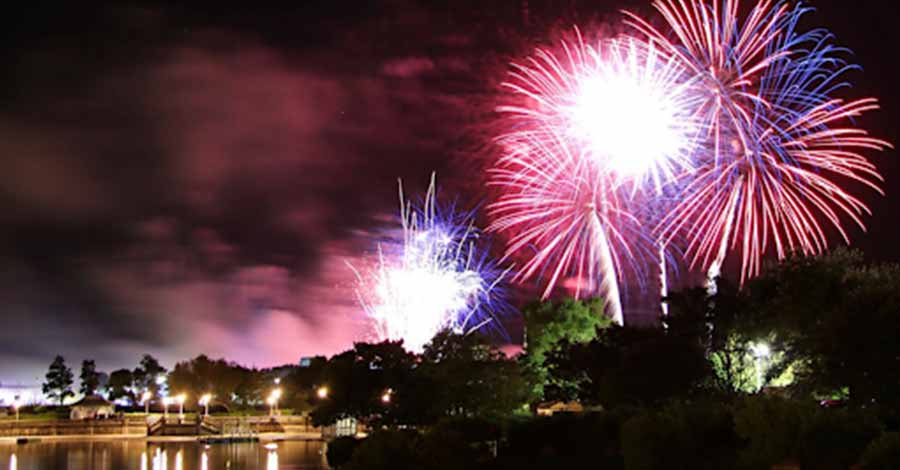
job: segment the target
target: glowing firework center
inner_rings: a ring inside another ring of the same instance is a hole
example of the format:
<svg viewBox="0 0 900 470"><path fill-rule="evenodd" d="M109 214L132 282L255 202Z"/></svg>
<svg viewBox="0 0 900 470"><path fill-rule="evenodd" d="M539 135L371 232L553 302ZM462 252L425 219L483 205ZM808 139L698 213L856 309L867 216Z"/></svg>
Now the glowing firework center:
<svg viewBox="0 0 900 470"><path fill-rule="evenodd" d="M673 60L660 55L652 46L630 38L602 41L596 48L586 47L582 62L572 64L570 103L561 109L567 136L579 143L583 152L620 178L640 179L650 174L658 185L670 177L681 167L688 166L698 129L689 112L691 96L686 90L689 82L682 68Z"/></svg>
<svg viewBox="0 0 900 470"><path fill-rule="evenodd" d="M583 142L593 157L601 160L622 176L640 176L667 155L678 152L681 147L681 138L677 131L677 120L665 98L655 93L649 88L626 76L614 76L596 75L582 79L571 112L572 116L574 137Z"/></svg>
<svg viewBox="0 0 900 470"><path fill-rule="evenodd" d="M418 352L441 328L448 328L458 331L464 330L467 313L474 308L479 292L484 291L484 281L478 272L466 268L464 261L457 258L458 242L439 230L418 233L406 244L397 266L383 266L375 287L375 302L370 312L378 335L381 339L402 340L407 348Z"/></svg>
<svg viewBox="0 0 900 470"><path fill-rule="evenodd" d="M474 225L470 214L457 212L451 207L444 211L437 209L435 201L435 183L433 177L423 205L417 209L404 200L401 187L401 207L402 237L388 245L390 252L384 253L380 245L378 265L364 276L354 268L359 284L357 295L360 304L371 322L376 340L403 340L406 349L418 352L442 329L449 329L462 334L467 334L487 326L496 331L503 332L502 325L493 320L508 310L503 285L508 270L501 269L480 250L479 243L483 241Z"/></svg>

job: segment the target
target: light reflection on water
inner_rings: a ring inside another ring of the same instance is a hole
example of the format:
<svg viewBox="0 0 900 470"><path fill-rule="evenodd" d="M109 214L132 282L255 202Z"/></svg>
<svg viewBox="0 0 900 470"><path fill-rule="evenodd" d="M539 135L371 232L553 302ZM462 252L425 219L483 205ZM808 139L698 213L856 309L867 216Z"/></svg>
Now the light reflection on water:
<svg viewBox="0 0 900 470"><path fill-rule="evenodd" d="M278 455L277 450L268 450L266 470L278 470L279 465L278 464Z"/></svg>
<svg viewBox="0 0 900 470"><path fill-rule="evenodd" d="M323 453L325 444L314 441L285 441L267 444L259 443L224 444L205 445L197 442L148 442L140 440L114 440L110 441L46 441L18 445L11 443L0 443L0 465L8 461L10 470L64 469L69 470L199 470L223 469L242 470L256 470L301 469L316 470L327 469Z"/></svg>

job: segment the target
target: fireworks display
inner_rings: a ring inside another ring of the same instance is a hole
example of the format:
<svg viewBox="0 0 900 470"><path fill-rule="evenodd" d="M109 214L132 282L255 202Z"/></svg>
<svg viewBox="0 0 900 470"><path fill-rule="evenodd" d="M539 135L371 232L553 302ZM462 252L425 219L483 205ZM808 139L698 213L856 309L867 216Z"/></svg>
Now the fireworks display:
<svg viewBox="0 0 900 470"><path fill-rule="evenodd" d="M677 242L692 267L706 268L712 287L728 251L740 252L742 282L759 271L762 258L771 251L780 259L793 252L820 254L827 247L829 226L849 242L843 223L847 218L861 227L868 207L847 188L847 183L860 183L880 192L881 176L862 152L887 148L890 143L871 137L853 119L879 106L874 98L845 102L835 93L846 85L841 76L853 67L844 60L847 50L834 46L827 30L798 31L799 20L810 8L763 0L742 15L738 0L657 0L654 5L662 20L648 19L626 12L627 34L586 45L577 29L574 40L562 41L556 50L540 49L523 62L513 63L499 110L505 127L496 140L502 152L491 171L491 182L500 193L488 209L493 218L491 229L510 234L506 256L525 259L515 280L542 279L545 298L568 275L588 281L576 284L590 294L599 293L608 299L609 314L622 323L619 281L627 271L640 273L647 260L659 260L663 294L666 288L666 249Z"/></svg>
<svg viewBox="0 0 900 470"><path fill-rule="evenodd" d="M367 274L354 269L359 281L358 300L370 319L377 340L403 340L406 349L418 352L439 330L448 329L464 334L484 328L491 328L502 332L502 325L497 319L507 308L503 285L507 272L498 268L482 249L481 233L475 228L471 214L458 211L453 206L442 207L437 204L434 176L422 206L416 206L405 200L400 188L402 235L398 240L378 246L378 264Z"/></svg>
<svg viewBox="0 0 900 470"><path fill-rule="evenodd" d="M697 98L690 91L691 82L677 61L660 53L653 44L628 37L604 40L589 45L584 40L576 28L572 41L562 41L556 50L540 49L523 63L513 63L509 80L502 85L512 93L508 102L496 108L509 123L511 131L498 137L501 144L516 151L526 149L537 141L546 148L556 144L562 137L578 157L588 159L613 178L614 184L650 182L656 189L689 166L700 132L691 113Z"/></svg>
<svg viewBox="0 0 900 470"><path fill-rule="evenodd" d="M887 148L889 143L869 136L849 119L879 107L872 98L846 102L831 95L845 85L840 76L852 67L842 57L848 51L831 45L831 34L822 29L797 32L798 21L810 8L769 1L758 2L745 17L739 16L738 0L708 2L659 0L653 4L665 20L666 29L655 29L646 21L630 13L631 24L662 50L674 57L695 77L692 87L700 105L695 110L708 134L693 160L695 170L681 176L685 184L679 201L659 225L666 239L677 233L686 237L691 265L707 268L710 282L715 281L727 252L735 249L741 253L741 282L759 271L762 257L772 245L779 260L790 253L817 254L828 246L827 232L821 221L827 222L849 243L841 218L848 218L864 229L860 216L868 212L866 205L841 185L849 180L863 183L879 192L880 177L874 165L859 152Z"/></svg>
<svg viewBox="0 0 900 470"><path fill-rule="evenodd" d="M619 281L625 270L641 272L646 259L655 257L656 250L646 225L636 214L638 193L660 192L665 184L689 168L696 141L703 133L690 114L696 99L690 92L691 82L677 61L660 53L651 43L625 37L586 44L576 29L575 40L562 42L557 52L542 49L522 64L515 64L506 88L512 92L511 103L497 107L513 129L497 139L506 151L494 169L492 183L502 189L499 200L489 207L494 218L491 229L513 233L506 255L522 254L528 258L516 279L525 279L546 273L545 298L564 276L575 276L579 281L574 294L601 292L606 297L610 315L622 323Z"/></svg>

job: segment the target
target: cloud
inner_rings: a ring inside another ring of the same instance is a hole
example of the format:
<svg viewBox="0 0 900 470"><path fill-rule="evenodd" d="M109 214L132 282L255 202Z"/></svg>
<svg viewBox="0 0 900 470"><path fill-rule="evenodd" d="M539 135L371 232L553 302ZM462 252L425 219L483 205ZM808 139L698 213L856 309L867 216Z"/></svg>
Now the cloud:
<svg viewBox="0 0 900 470"><path fill-rule="evenodd" d="M43 370L56 353L64 353L71 362L93 357L101 368L134 367L141 353L149 352L169 363L203 353L264 367L294 361L305 355L336 353L368 337L366 321L356 303L354 277L346 262L363 267L373 254L383 226L395 224L397 179L402 177L412 198L424 189L431 171L447 166L446 126L435 125L455 118L454 104L431 92L426 77L435 65L420 55L350 65L339 55L279 50L251 35L200 28L135 53L140 59L81 63L69 60L71 45L54 44L31 56L17 73L38 78L19 83L31 98L0 112L0 147L16 177L0 178L0 220L7 222L11 242L0 248L0 259L8 259L0 285L8 304L2 315L6 322L27 319L19 329L0 332L0 363L28 378ZM137 15L143 32L166 26L166 15ZM65 63L74 83L64 87L49 73Z"/></svg>

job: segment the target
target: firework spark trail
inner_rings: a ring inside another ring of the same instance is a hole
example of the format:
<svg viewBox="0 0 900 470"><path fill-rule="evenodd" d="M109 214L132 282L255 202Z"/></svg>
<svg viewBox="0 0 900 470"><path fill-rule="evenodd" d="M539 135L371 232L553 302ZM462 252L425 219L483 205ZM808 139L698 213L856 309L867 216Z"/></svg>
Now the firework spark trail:
<svg viewBox="0 0 900 470"><path fill-rule="evenodd" d="M616 322L622 322L618 280L624 276L623 265L635 269L646 264L642 256L652 250L648 231L629 211L630 200L621 196L609 175L592 162L572 152L565 138L559 136L549 146L547 140L533 140L526 151L505 154L492 171L491 185L500 186L503 191L499 199L488 207L493 217L491 229L511 233L507 254L527 252L529 256L513 280L527 279L550 270L543 295L547 297L563 275L574 274L579 279L588 279L587 292L599 290L605 294L610 314ZM579 297L584 286L579 283L574 296Z"/></svg>
<svg viewBox="0 0 900 470"><path fill-rule="evenodd" d="M693 171L682 174L685 196L658 226L666 242L679 233L687 238L691 266L707 267L711 289L729 250L741 252L741 282L759 272L761 259L772 244L779 259L794 251L810 254L821 253L827 246L826 230L818 220L823 219L849 242L842 220L845 216L864 229L861 216L870 212L864 203L839 185L841 181L855 180L880 192L880 174L861 152L891 147L888 142L868 136L866 131L853 125L852 119L879 106L872 98L845 102L831 95L846 84L840 76L853 67L841 57L846 51L831 44L832 35L823 29L797 32L798 21L810 8L765 0L758 2L741 21L737 0L716 0L711 3L698 0L657 0L654 5L668 27L664 30L654 28L648 21L626 11L631 26L662 50L675 57L696 76L695 93L703 100L696 113L708 134Z"/></svg>
<svg viewBox="0 0 900 470"><path fill-rule="evenodd" d="M496 139L505 152L493 169L491 184L501 189L500 197L489 209L494 220L489 229L512 233L506 256L530 256L516 276L518 281L541 276L547 271L543 296L547 297L564 276L572 275L589 281L588 292L599 290L606 298L610 315L621 324L622 320L619 280L625 271L642 272L647 260L657 258L658 246L650 238L648 226L632 213L640 208L637 199L662 193L663 187L690 167L696 144L705 132L697 127L690 110L697 106L691 77L676 60L649 43L626 37L600 41L595 46L586 44L576 28L574 41L562 41L558 51L540 49L522 64L512 64L510 80L503 85L510 92L507 103L497 108L507 122L507 132ZM574 295L582 295L580 282Z"/></svg>
<svg viewBox="0 0 900 470"><path fill-rule="evenodd" d="M502 326L498 320L509 307L505 300L504 283L508 274L489 259L479 245L481 235L474 225L470 214L457 211L454 207L440 208L436 200L434 174L423 204L418 208L403 197L402 183L400 189L400 215L403 238L387 254L379 244L377 265L371 272L363 273L350 265L358 280L357 299L372 323L376 340L403 340L408 350L419 351L442 328L465 334L484 328L492 328L502 333Z"/></svg>

